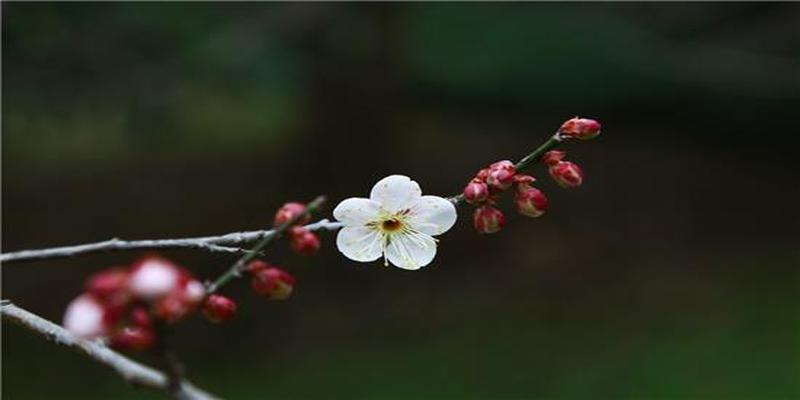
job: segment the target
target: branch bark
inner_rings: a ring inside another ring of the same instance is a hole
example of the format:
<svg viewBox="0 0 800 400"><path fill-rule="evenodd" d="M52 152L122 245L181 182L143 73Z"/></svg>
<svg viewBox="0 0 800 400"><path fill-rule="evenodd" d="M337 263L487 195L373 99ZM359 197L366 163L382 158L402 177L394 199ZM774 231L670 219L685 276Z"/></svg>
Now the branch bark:
<svg viewBox="0 0 800 400"><path fill-rule="evenodd" d="M134 361L110 349L100 341L91 341L78 338L60 326L13 304L4 299L0 305L0 312L4 321L8 321L35 333L55 343L68 347L93 359L113 369L124 379L132 384L156 390L163 391L181 400L210 400L217 398L186 381L182 380L177 389L170 387L170 379L162 372Z"/></svg>
<svg viewBox="0 0 800 400"><path fill-rule="evenodd" d="M0 263L6 263L70 257L94 253L127 250L147 250L189 248L205 250L210 252L248 255L252 250L246 250L239 246L275 235L276 230L272 230L262 230L237 232L214 236L197 237L170 239L142 240L124 240L116 238L104 241L79 245L30 250L25 250L0 254ZM326 230L335 230L341 228L341 223L330 222L326 218L306 226L306 228L313 231Z"/></svg>

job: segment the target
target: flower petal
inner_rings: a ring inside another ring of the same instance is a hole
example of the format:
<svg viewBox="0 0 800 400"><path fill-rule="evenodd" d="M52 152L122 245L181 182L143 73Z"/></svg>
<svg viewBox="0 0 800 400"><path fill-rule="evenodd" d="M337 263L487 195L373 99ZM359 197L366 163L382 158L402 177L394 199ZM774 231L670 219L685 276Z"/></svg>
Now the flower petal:
<svg viewBox="0 0 800 400"><path fill-rule="evenodd" d="M348 198L339 203L333 211L333 216L338 220L349 226L362 225L376 217L380 209L380 204L371 200L363 198Z"/></svg>
<svg viewBox="0 0 800 400"><path fill-rule="evenodd" d="M362 262L368 262L376 260L380 258L383 252L383 241L381 236L373 229L363 226L354 226L352 227L344 227L338 233L336 242L338 250L351 260Z"/></svg>
<svg viewBox="0 0 800 400"><path fill-rule="evenodd" d="M454 205L448 200L441 197L428 195L420 197L411 209L411 228L418 231L432 236L439 235L447 231L455 224L457 217L457 213Z"/></svg>
<svg viewBox="0 0 800 400"><path fill-rule="evenodd" d="M377 182L371 190L370 199L380 204L384 211L395 212L410 208L421 195L421 190L418 184L407 176L399 175L391 175Z"/></svg>
<svg viewBox="0 0 800 400"><path fill-rule="evenodd" d="M384 251L389 262L400 268L410 270L416 270L429 264L434 258L436 254L436 240L429 235L422 233L393 235L388 245Z"/></svg>

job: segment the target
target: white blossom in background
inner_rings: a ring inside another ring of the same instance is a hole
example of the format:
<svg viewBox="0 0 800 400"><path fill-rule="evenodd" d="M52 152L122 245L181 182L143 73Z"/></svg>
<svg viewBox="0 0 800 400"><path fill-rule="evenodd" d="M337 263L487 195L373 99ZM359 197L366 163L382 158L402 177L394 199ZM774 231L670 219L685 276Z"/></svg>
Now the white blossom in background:
<svg viewBox="0 0 800 400"><path fill-rule="evenodd" d="M84 294L76 298L69 304L65 313L63 324L66 329L75 335L82 338L93 338L105 334L107 328L104 319L105 308L96 300L92 296Z"/></svg>
<svg viewBox="0 0 800 400"><path fill-rule="evenodd" d="M333 212L334 217L344 225L337 235L337 247L347 258L361 262L371 262L383 257L385 265L392 264L402 269L415 270L428 265L436 255L437 240L432 237L442 234L453 226L457 218L455 206L448 200L438 196L422 195L419 185L408 177L400 175L391 175L381 180L372 187L369 199L363 198L350 198L339 203Z"/></svg>
<svg viewBox="0 0 800 400"><path fill-rule="evenodd" d="M142 260L132 268L129 285L130 290L133 295L149 301L156 300L165 296L175 289L178 285L179 281L179 272L176 266L167 260L157 257L149 257Z"/></svg>

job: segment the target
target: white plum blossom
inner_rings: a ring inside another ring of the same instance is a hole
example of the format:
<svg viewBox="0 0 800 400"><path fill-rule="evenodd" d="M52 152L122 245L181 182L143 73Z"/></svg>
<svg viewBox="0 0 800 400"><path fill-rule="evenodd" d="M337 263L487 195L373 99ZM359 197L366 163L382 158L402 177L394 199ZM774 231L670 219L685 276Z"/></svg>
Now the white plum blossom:
<svg viewBox="0 0 800 400"><path fill-rule="evenodd" d="M408 177L400 175L391 175L377 182L372 189L369 198L350 198L339 203L333 212L334 217L344 224L337 237L337 247L347 257L358 262L371 262L383 257L385 265L392 264L402 269L415 270L428 265L436 255L437 240L432 237L442 234L453 226L457 218L456 209L450 201L441 197L428 195L422 196L420 186Z"/></svg>
<svg viewBox="0 0 800 400"><path fill-rule="evenodd" d="M84 294L73 300L68 306L64 317L63 324L66 329L75 335L82 338L93 338L105 334L106 329L106 325L104 321L104 315L105 311L102 305L90 295Z"/></svg>
<svg viewBox="0 0 800 400"><path fill-rule="evenodd" d="M134 267L130 277L129 286L131 293L140 298L151 301L164 297L177 287L179 280L179 273L177 268L168 261L157 257L150 257L143 260L139 264Z"/></svg>

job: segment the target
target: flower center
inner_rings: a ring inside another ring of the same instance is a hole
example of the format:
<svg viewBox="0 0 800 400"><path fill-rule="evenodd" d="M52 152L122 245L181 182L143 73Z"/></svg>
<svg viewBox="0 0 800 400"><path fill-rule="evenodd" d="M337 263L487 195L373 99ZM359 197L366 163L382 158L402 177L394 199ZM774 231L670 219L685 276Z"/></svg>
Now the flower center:
<svg viewBox="0 0 800 400"><path fill-rule="evenodd" d="M387 232L392 232L400 230L402 228L403 224L399 219L395 218L385 219L381 224L381 229Z"/></svg>

